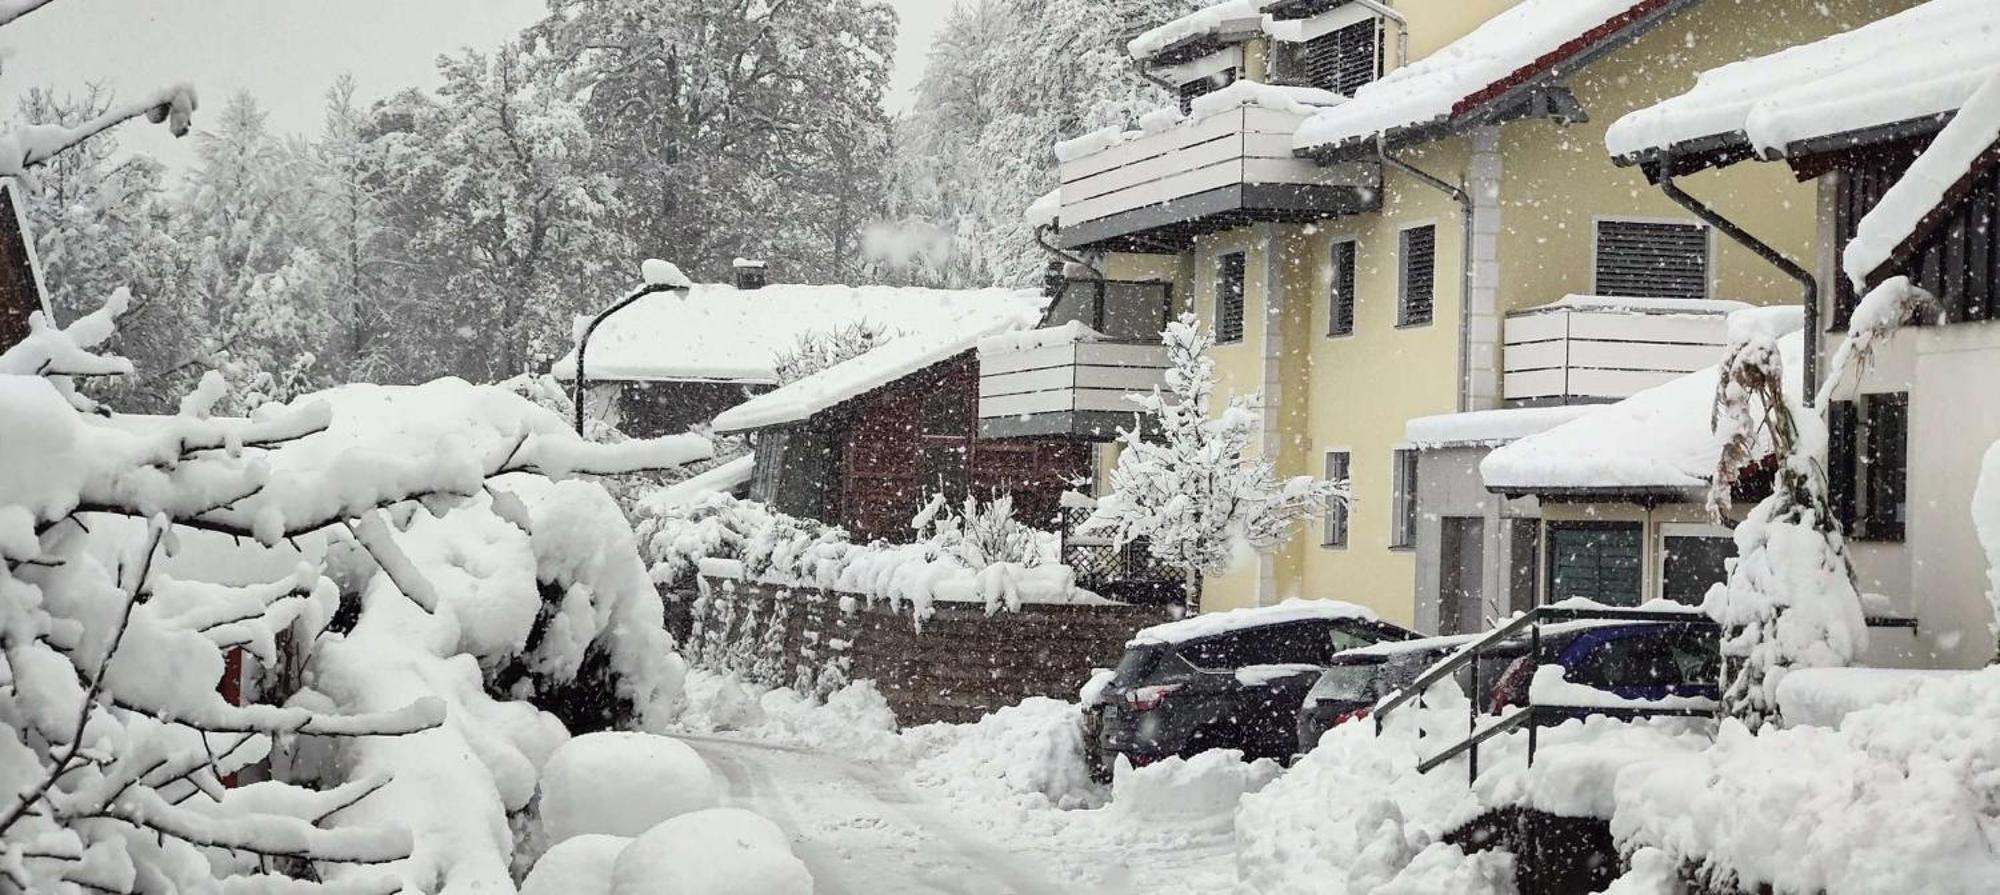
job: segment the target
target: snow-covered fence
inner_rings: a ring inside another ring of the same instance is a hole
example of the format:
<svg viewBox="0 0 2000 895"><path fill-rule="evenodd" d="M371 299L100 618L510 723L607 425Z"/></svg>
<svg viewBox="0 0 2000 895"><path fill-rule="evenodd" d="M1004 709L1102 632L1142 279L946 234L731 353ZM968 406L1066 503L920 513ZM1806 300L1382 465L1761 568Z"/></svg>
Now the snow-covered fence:
<svg viewBox="0 0 2000 895"><path fill-rule="evenodd" d="M668 628L688 634L686 656L691 664L730 671L759 683L823 695L851 680L873 680L903 726L939 721L966 722L1033 696L1071 700L1094 668L1114 665L1136 630L1166 619L1165 608L1111 604L1029 604L1016 611L993 616L976 604L937 603L920 629L910 623L908 608L861 600L834 590L766 584L705 575L668 598Z"/></svg>

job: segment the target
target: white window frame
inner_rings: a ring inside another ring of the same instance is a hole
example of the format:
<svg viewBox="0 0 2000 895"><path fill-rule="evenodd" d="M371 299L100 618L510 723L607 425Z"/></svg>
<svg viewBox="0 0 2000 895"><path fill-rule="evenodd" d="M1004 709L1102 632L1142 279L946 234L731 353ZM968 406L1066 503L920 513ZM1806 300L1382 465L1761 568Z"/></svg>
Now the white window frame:
<svg viewBox="0 0 2000 895"><path fill-rule="evenodd" d="M1390 531L1388 541L1388 549L1402 551L1415 550L1420 520L1417 504L1417 492L1421 486L1420 472L1405 474L1402 461L1406 458L1413 470L1420 470L1420 452L1415 445L1399 444L1392 448L1390 475ZM1411 489L1399 499L1398 494L1407 478Z"/></svg>
<svg viewBox="0 0 2000 895"><path fill-rule="evenodd" d="M1723 526L1706 523L1672 522L1657 523L1647 546L1653 554L1648 564L1653 573L1646 599L1664 599L1665 589L1666 562L1668 557L1667 541L1671 538L1706 538L1733 539L1735 532Z"/></svg>
<svg viewBox="0 0 2000 895"><path fill-rule="evenodd" d="M1703 300L1715 298L1720 286L1720 233L1716 228L1698 219L1688 218L1626 215L1595 215L1591 218L1589 255L1590 295L1600 295L1598 271L1600 223L1623 223L1692 226L1702 227L1707 234L1706 249L1706 263Z"/></svg>
<svg viewBox="0 0 2000 895"><path fill-rule="evenodd" d="M1321 469L1324 474L1331 465L1331 458L1337 455L1346 457L1346 474L1350 492L1346 504L1338 509L1341 518L1340 537L1338 541L1331 540L1333 519L1335 511L1330 500L1327 514L1322 524L1321 548L1329 550L1347 550L1352 540L1354 494L1352 489L1353 471L1353 451L1345 445L1323 449Z"/></svg>

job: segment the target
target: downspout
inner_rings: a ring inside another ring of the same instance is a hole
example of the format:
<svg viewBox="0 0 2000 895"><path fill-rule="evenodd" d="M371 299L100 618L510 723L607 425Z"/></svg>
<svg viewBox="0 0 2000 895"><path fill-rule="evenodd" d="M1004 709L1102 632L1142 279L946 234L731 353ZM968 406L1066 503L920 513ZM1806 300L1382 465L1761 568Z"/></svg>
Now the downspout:
<svg viewBox="0 0 2000 895"><path fill-rule="evenodd" d="M1178 100L1180 89L1179 85L1172 84L1153 74L1147 64L1146 60L1134 57L1131 61L1138 75L1143 79L1162 88Z"/></svg>
<svg viewBox="0 0 2000 895"><path fill-rule="evenodd" d="M1353 0L1356 4L1396 23L1397 29L1397 68L1409 65L1409 21L1405 16L1379 0Z"/></svg>
<svg viewBox="0 0 2000 895"><path fill-rule="evenodd" d="M1376 139L1377 156L1384 165L1403 172L1423 183L1448 195L1461 205L1462 230L1461 253L1461 279L1459 295L1458 370L1457 410L1462 413L1470 408L1470 347L1473 267L1472 248L1474 220L1474 201L1464 188L1446 181L1390 155L1387 149L1385 136L1378 133Z"/></svg>
<svg viewBox="0 0 2000 895"><path fill-rule="evenodd" d="M1801 286L1804 309L1804 332L1802 350L1802 403L1809 409L1813 407L1817 380L1819 324L1819 288L1816 278L1806 269L1678 187L1674 180L1674 158L1670 152L1661 158L1656 181L1665 195L1686 210L1761 257Z"/></svg>
<svg viewBox="0 0 2000 895"><path fill-rule="evenodd" d="M1105 316L1104 297L1107 280L1103 272L1081 257L1049 242L1048 236L1057 228L1050 224L1036 226L1034 233L1035 242L1047 253L1066 263L1080 268L1099 284L1097 300L1093 304L1091 328L1101 332L1105 327ZM1057 302L1051 300L1039 325L1047 326L1056 310Z"/></svg>

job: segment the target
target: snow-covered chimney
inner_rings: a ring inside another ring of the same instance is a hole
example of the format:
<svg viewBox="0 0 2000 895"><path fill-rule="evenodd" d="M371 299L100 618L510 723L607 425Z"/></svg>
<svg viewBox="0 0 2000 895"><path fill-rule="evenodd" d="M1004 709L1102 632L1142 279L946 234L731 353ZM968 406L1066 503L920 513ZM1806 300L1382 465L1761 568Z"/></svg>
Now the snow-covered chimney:
<svg viewBox="0 0 2000 895"><path fill-rule="evenodd" d="M742 290L762 289L768 282L767 263L762 260L738 258L733 261L735 287Z"/></svg>

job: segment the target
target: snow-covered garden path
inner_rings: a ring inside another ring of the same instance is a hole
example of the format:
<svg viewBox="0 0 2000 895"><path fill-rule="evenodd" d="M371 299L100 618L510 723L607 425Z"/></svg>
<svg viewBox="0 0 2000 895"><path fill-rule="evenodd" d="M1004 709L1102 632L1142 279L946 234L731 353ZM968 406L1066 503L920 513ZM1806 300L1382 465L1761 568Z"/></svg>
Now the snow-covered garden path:
<svg viewBox="0 0 2000 895"><path fill-rule="evenodd" d="M818 895L899 895L903 893L953 893L957 895L1038 895L1074 892L1195 892L1228 887L1230 850L1225 837L1205 847L1191 847L1184 841L1158 845L1106 841L1058 823L1032 823L1001 831L964 822L981 806L955 806L903 781L902 767L864 763L807 749L737 739L680 734L726 782L723 805L750 809L774 821L792 837L795 852L812 871Z"/></svg>

